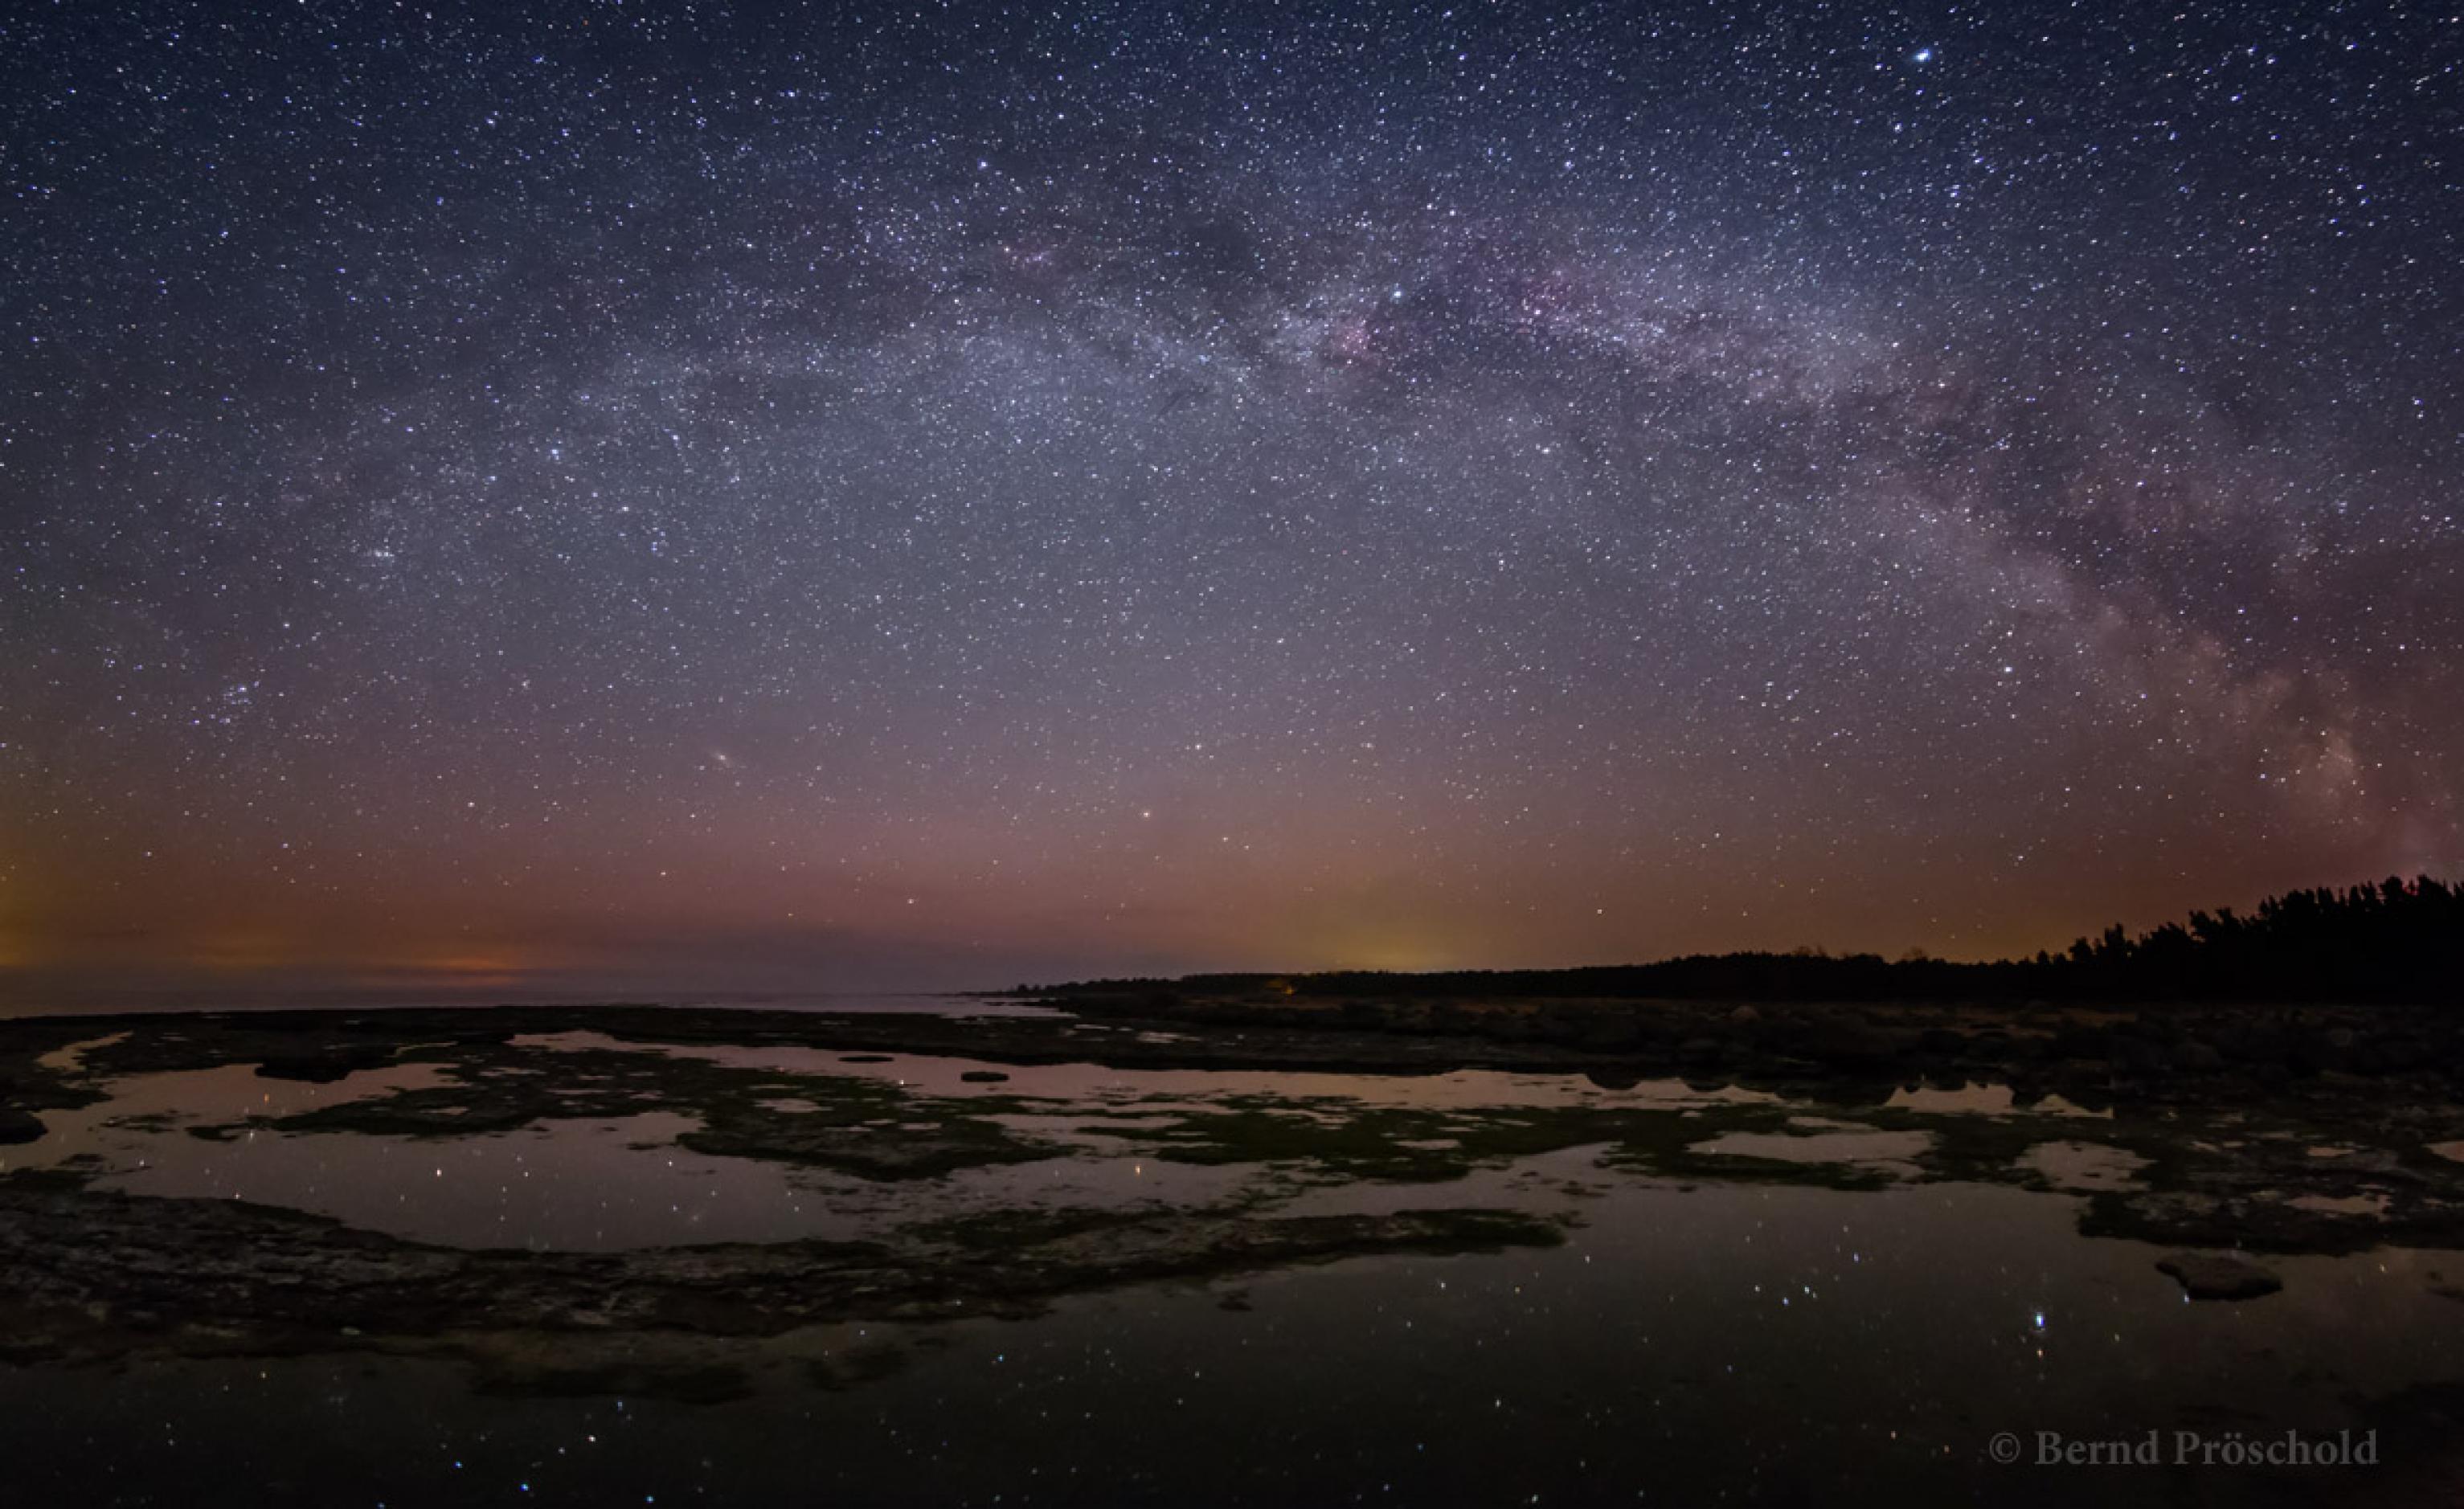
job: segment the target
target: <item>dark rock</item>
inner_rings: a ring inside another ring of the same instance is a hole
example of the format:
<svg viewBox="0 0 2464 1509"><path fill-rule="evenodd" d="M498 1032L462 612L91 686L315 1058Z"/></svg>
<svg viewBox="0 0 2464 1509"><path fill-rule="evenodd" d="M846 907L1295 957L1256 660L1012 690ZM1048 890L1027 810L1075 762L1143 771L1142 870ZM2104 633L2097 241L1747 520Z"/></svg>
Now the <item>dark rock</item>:
<svg viewBox="0 0 2464 1509"><path fill-rule="evenodd" d="M2258 1298L2281 1290L2282 1282L2273 1272L2246 1258L2220 1253L2179 1253L2159 1261L2156 1268L2176 1279L2191 1300L2234 1301Z"/></svg>
<svg viewBox="0 0 2464 1509"><path fill-rule="evenodd" d="M1896 1044L1891 1035L1879 1030L1861 1019L1845 1017L1815 1023L1802 1032L1799 1047L1806 1056L1831 1064L1876 1065L1891 1058Z"/></svg>
<svg viewBox="0 0 2464 1509"><path fill-rule="evenodd" d="M2111 1043L2111 1060L2116 1068L2134 1073L2159 1072L2170 1062L2165 1045L2150 1039L2137 1037L2116 1037Z"/></svg>
<svg viewBox="0 0 2464 1509"><path fill-rule="evenodd" d="M1004 1083L1011 1077L1003 1072L989 1070L970 1070L962 1073L959 1077L963 1083Z"/></svg>
<svg viewBox="0 0 2464 1509"><path fill-rule="evenodd" d="M601 1376L599 1387L639 1392L638 1354L654 1336L761 1337L850 1319L913 1320L1036 1313L1063 1294L1164 1279L1196 1280L1375 1254L1491 1252L1561 1242L1560 1225L1505 1210L1444 1209L1280 1217L1058 1209L974 1216L878 1242L781 1241L584 1253L440 1248L350 1227L327 1218L226 1199L140 1197L85 1190L69 1178L17 1174L0 1179L0 1284L11 1311L0 1356L123 1359L135 1354L231 1355L365 1349L465 1357L504 1371L500 1352L473 1343L488 1332L532 1336L507 1383L560 1393L583 1389L593 1374L551 1356L569 1338L627 1370Z"/></svg>
<svg viewBox="0 0 2464 1509"><path fill-rule="evenodd" d="M2064 1028L2054 1035L2050 1051L2055 1058L2085 1060L2104 1060L2111 1053L2111 1035L2102 1029L2074 1026Z"/></svg>
<svg viewBox="0 0 2464 1509"><path fill-rule="evenodd" d="M2368 1066L2374 1071L2384 1073L2408 1071L2421 1066L2429 1057L2426 1045L2417 1039L2388 1035L2376 1040L2370 1046L2367 1058Z"/></svg>
<svg viewBox="0 0 2464 1509"><path fill-rule="evenodd" d="M2189 1072L2213 1072L2224 1067L2223 1056L2216 1048L2207 1043L2191 1040L2185 1040L2173 1046L2168 1055L2173 1067Z"/></svg>
<svg viewBox="0 0 2464 1509"><path fill-rule="evenodd" d="M1574 1039L1583 1048L1597 1051L1617 1052L1630 1051L1639 1044L1641 1038L1639 1030L1629 1017L1603 1017L1587 1024Z"/></svg>
<svg viewBox="0 0 2464 1509"><path fill-rule="evenodd" d="M2104 1088L2110 1082L2110 1070L2104 1063L2089 1061L2068 1061L2056 1068L2051 1075L2052 1090L2076 1104L2091 1093Z"/></svg>
<svg viewBox="0 0 2464 1509"><path fill-rule="evenodd" d="M257 1077L316 1083L334 1083L361 1070L387 1066L395 1061L394 1048L389 1042L303 1049L268 1055L254 1069Z"/></svg>

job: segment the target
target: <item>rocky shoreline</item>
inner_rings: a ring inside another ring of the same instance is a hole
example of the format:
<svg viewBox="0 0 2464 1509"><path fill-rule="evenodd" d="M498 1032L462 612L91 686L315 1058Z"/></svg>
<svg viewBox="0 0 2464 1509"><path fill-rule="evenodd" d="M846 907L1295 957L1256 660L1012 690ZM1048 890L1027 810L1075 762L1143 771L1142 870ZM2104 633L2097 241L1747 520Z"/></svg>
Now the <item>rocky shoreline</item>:
<svg viewBox="0 0 2464 1509"><path fill-rule="evenodd" d="M1896 1005L1600 1000L1316 999L1148 994L1033 996L1052 1015L960 1016L663 1007L649 1004L138 1014L0 1019L0 1137L59 1093L34 1061L74 1041L128 1034L100 1062L118 1073L212 1059L262 1063L268 1076L317 1081L392 1061L404 1041L506 1042L516 1037L591 1030L644 1042L804 1046L860 1052L946 1055L1016 1064L1088 1062L1111 1067L1436 1074L1462 1069L1585 1073L1604 1082L1671 1076L1769 1087L1815 1087L1837 1100L1919 1083L2008 1083L2023 1102L2053 1093L2081 1104L2333 1097L2360 1083L2427 1099L2464 1098L2464 1010L2394 1006L2112 1006Z"/></svg>
<svg viewBox="0 0 2464 1509"><path fill-rule="evenodd" d="M1936 1181L1996 1184L2075 1196L2079 1233L2178 1248L2166 1268L2196 1298L2261 1299L2274 1281L2233 1253L2345 1255L2386 1245L2464 1250L2464 1103L2453 1078L2458 1032L2440 1015L2381 1008L2159 1008L2141 1012L1566 1002L1348 1002L1091 997L1048 1015L964 1017L612 1007L527 1007L32 1018L0 1022L0 1128L45 1133L44 1113L99 1104L131 1076L234 1065L263 1080L337 1084L363 1071L424 1065L413 1083L291 1111L186 1123L178 1134L219 1142L264 1132L443 1141L667 1110L686 1116L674 1145L700 1154L801 1166L883 1187L1104 1150L1160 1163L1257 1169L1283 1191L1373 1183L1435 1187L1548 1152L1592 1148L1600 1170L1671 1185L1797 1183L1858 1191ZM671 1357L679 1338L764 1337L836 1322L1031 1313L1064 1293L1160 1279L1196 1279L1375 1253L1475 1251L1558 1241L1561 1219L1430 1200L1386 1214L1292 1215L1261 1202L1131 1212L1010 1204L854 1241L779 1241L586 1253L437 1247L266 1205L111 1192L74 1161L0 1177L0 1357L66 1360L350 1349L454 1356L503 1388L629 1388L725 1394L725 1368ZM1470 1068L1579 1080L1585 1093L1498 1104L1421 1104L1236 1089L1069 1104L1022 1086L1045 1067L1074 1064L1426 1078ZM886 1071L899 1055L966 1062L931 1094ZM1975 1085L1994 1085L1998 1111L1946 1106ZM1676 1100L1602 1095L1645 1083L1687 1087ZM745 1049L820 1051L815 1067L795 1068ZM1880 1154L1826 1155L1823 1140L1844 1138Z"/></svg>
<svg viewBox="0 0 2464 1509"><path fill-rule="evenodd" d="M759 1338L845 1320L903 1321L1031 1315L1066 1293L1160 1279L1194 1280L1381 1252L1459 1253L1557 1243L1563 1236L1552 1223L1498 1210L1429 1209L1373 1215L1263 1217L1228 1212L1150 1214L1062 1209L911 1231L895 1241L737 1243L600 1253L451 1248L407 1241L301 1213L237 1201L131 1196L88 1189L74 1178L22 1172L0 1178L0 1359L17 1363L363 1350L454 1357L492 1368L507 1348L481 1338L525 1335L526 1372L583 1392L599 1386L586 1360L594 1342L661 1336ZM677 1375L687 1389L709 1389L708 1376L691 1368ZM635 1362L636 1385L662 1375Z"/></svg>
<svg viewBox="0 0 2464 1509"><path fill-rule="evenodd" d="M2022 1098L2056 1092L2075 1101L2249 1099L2361 1078L2449 1095L2464 1088L2464 1009L2404 1006L1890 1004L1599 999L1326 998L1262 994L1227 996L1151 992L1133 994L1060 994L1032 997L1085 1019L1199 1032L1220 1052L1226 1034L1288 1033L1322 1037L1338 1056L1376 1061L1383 1041L1388 1063L1454 1061L1463 1066L1557 1065L1721 1077L1739 1083L1828 1083L1838 1087L1988 1079L2012 1084Z"/></svg>

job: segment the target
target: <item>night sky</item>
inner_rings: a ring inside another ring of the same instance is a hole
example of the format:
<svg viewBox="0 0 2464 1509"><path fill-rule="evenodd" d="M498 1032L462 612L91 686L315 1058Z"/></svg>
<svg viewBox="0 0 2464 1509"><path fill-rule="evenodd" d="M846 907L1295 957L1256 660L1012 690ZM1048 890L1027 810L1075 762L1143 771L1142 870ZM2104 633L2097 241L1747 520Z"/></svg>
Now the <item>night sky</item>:
<svg viewBox="0 0 2464 1509"><path fill-rule="evenodd" d="M2464 16L2365 6L1265 7L182 6L19 4L0 25L0 988L23 996L136 990L825 991L1224 967L1541 965L1794 945L1986 956L2296 886L2464 867Z"/></svg>

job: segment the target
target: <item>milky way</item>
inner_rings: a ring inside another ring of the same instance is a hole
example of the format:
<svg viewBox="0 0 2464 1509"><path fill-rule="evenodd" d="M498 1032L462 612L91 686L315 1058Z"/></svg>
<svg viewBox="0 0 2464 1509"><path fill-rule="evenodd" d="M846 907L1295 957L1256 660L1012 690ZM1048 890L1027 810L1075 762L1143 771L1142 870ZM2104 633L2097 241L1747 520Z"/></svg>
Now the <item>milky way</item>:
<svg viewBox="0 0 2464 1509"><path fill-rule="evenodd" d="M0 310L0 974L18 988L828 989L1225 966L1545 964L1795 944L1988 955L2290 886L2463 866L2464 287L2464 20L2380 8L1507 9L1168 7L728 10L555 3L465 13L337 6L34 8L0 35L10 278Z"/></svg>

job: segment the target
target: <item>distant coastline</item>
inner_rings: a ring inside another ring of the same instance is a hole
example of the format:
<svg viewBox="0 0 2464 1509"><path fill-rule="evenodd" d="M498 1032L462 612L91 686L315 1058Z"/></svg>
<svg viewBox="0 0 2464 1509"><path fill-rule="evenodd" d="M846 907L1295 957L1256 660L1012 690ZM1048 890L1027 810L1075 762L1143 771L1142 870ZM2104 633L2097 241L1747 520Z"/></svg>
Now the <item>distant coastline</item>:
<svg viewBox="0 0 2464 1509"><path fill-rule="evenodd" d="M1407 973L1358 971L1217 973L1170 977L1104 978L1020 987L1006 995L1031 998L1132 996L1175 999L1247 996L1359 999L1382 996L1798 1001L2162 1002L2167 1000L2455 1005L2464 1002L2464 888L2423 876L2350 886L2303 889L2267 898L2246 916L2225 907L2133 935L2119 923L2058 952L1978 963L1805 950L1686 955L1641 964L1551 969Z"/></svg>

